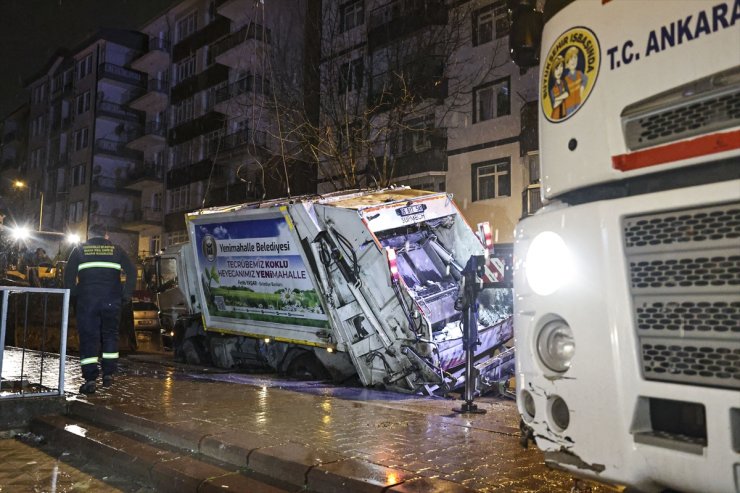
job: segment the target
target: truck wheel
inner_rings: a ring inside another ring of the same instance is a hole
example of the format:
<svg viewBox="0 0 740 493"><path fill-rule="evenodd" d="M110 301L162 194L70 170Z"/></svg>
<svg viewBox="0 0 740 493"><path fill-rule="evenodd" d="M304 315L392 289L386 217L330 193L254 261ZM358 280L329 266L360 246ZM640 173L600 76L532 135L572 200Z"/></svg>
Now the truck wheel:
<svg viewBox="0 0 740 493"><path fill-rule="evenodd" d="M289 365L287 371L288 376L302 380L326 380L330 379L329 373L312 352L304 352L292 360Z"/></svg>
<svg viewBox="0 0 740 493"><path fill-rule="evenodd" d="M205 350L202 343L198 337L191 337L184 340L181 347L181 353L186 363L196 365L203 365L207 364L207 358Z"/></svg>

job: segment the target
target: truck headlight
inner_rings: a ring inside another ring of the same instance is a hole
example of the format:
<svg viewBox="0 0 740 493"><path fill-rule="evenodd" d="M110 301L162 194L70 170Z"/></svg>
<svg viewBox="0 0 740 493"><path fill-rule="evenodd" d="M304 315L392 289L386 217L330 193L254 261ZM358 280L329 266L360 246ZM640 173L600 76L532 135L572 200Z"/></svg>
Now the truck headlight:
<svg viewBox="0 0 740 493"><path fill-rule="evenodd" d="M573 266L570 251L562 238L557 233L546 231L537 235L531 243L525 257L525 272L527 281L531 289L539 295L545 296L553 293L569 280L572 274Z"/></svg>
<svg viewBox="0 0 740 493"><path fill-rule="evenodd" d="M569 325L561 319L556 319L546 323L540 330L536 340L536 347L539 358L546 367L555 372L562 373L569 369L575 352L575 343L572 331Z"/></svg>

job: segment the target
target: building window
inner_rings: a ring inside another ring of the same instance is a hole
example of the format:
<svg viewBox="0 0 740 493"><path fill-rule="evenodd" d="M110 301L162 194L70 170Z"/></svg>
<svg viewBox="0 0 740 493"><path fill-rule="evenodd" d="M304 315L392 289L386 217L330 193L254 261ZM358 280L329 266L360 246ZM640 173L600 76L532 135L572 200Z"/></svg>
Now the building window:
<svg viewBox="0 0 740 493"><path fill-rule="evenodd" d="M70 68L63 73L63 89L65 90L72 87L73 81L73 69Z"/></svg>
<svg viewBox="0 0 740 493"><path fill-rule="evenodd" d="M511 195L511 171L510 158L490 161L472 164L472 201L492 199L502 197L507 197Z"/></svg>
<svg viewBox="0 0 740 493"><path fill-rule="evenodd" d="M176 212L190 208L190 185L185 185L169 191L169 212Z"/></svg>
<svg viewBox="0 0 740 493"><path fill-rule="evenodd" d="M31 152L30 156L30 160L29 167L32 169L37 169L43 166L46 156L46 148L38 148Z"/></svg>
<svg viewBox="0 0 740 493"><path fill-rule="evenodd" d="M191 159L192 141L189 141L173 146L173 158L172 167L175 168L190 165Z"/></svg>
<svg viewBox="0 0 740 493"><path fill-rule="evenodd" d="M44 133L45 129L45 115L39 115L36 119L32 120L31 127L31 136L38 136Z"/></svg>
<svg viewBox="0 0 740 493"><path fill-rule="evenodd" d="M428 117L424 118L416 118L407 122L399 140L398 155L413 152L421 152L431 148L431 133L434 128L434 122L433 117Z"/></svg>
<svg viewBox="0 0 740 493"><path fill-rule="evenodd" d="M510 114L510 83L509 78L505 78L474 88L473 103L474 123L485 121Z"/></svg>
<svg viewBox="0 0 740 493"><path fill-rule="evenodd" d="M68 213L68 221L71 223L76 223L81 222L83 218L84 208L84 201L77 201L69 204Z"/></svg>
<svg viewBox="0 0 740 493"><path fill-rule="evenodd" d="M90 91L86 91L85 93L77 96L76 101L76 114L78 115L84 113L90 109Z"/></svg>
<svg viewBox="0 0 740 493"><path fill-rule="evenodd" d="M46 95L47 84L43 83L33 89L32 94L32 103L40 103L44 102Z"/></svg>
<svg viewBox="0 0 740 493"><path fill-rule="evenodd" d="M160 192L155 192L152 196L151 203L151 207L153 211L161 211L162 209L162 193Z"/></svg>
<svg viewBox="0 0 740 493"><path fill-rule="evenodd" d="M181 41L194 33L197 29L197 10L195 10L182 19L177 23L177 36L178 42Z"/></svg>
<svg viewBox="0 0 740 493"><path fill-rule="evenodd" d="M72 174L72 185L75 186L83 185L85 183L86 167L85 163L75 166L71 169Z"/></svg>
<svg viewBox="0 0 740 493"><path fill-rule="evenodd" d="M177 66L177 82L181 82L195 74L195 56L191 56L180 62Z"/></svg>
<svg viewBox="0 0 740 493"><path fill-rule="evenodd" d="M92 72L92 54L88 54L88 55L77 63L77 76L78 80L82 79L86 76Z"/></svg>
<svg viewBox="0 0 740 493"><path fill-rule="evenodd" d="M75 151L78 151L87 147L89 143L88 139L89 133L87 127L82 129L78 130L74 133L75 147Z"/></svg>
<svg viewBox="0 0 740 493"><path fill-rule="evenodd" d="M491 4L473 12L472 17L472 38L473 46L481 45L503 37L507 36L509 32L509 24L507 8L505 0L498 0Z"/></svg>
<svg viewBox="0 0 740 493"><path fill-rule="evenodd" d="M364 8L362 0L353 0L340 6L340 33L364 24Z"/></svg>
<svg viewBox="0 0 740 493"><path fill-rule="evenodd" d="M188 242L188 236L186 230L181 230L179 231L172 232L168 234L168 246L179 244L183 243Z"/></svg>
<svg viewBox="0 0 740 493"><path fill-rule="evenodd" d="M159 252L161 248L161 240L159 235L155 235L150 238L150 254L155 254Z"/></svg>
<svg viewBox="0 0 740 493"><path fill-rule="evenodd" d="M189 97L183 101L179 104L174 106L174 124L177 125L190 120L193 118L193 98Z"/></svg>
<svg viewBox="0 0 740 493"><path fill-rule="evenodd" d="M362 88L364 76L364 66L363 61L360 57L340 66L339 83L339 93L358 91Z"/></svg>
<svg viewBox="0 0 740 493"><path fill-rule="evenodd" d="M205 156L210 157L216 155L216 152L221 148L218 146L222 145L220 142L223 135L223 128L218 130L212 131L204 135L204 142Z"/></svg>

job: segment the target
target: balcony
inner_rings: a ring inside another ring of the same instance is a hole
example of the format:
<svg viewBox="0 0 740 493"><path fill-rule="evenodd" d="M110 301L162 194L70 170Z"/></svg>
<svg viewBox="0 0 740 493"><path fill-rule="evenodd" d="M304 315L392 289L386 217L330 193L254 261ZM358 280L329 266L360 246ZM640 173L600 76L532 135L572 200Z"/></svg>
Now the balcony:
<svg viewBox="0 0 740 493"><path fill-rule="evenodd" d="M432 172L447 172L447 163L446 146L435 145L421 150L408 152L395 158L394 173L395 177L399 177Z"/></svg>
<svg viewBox="0 0 740 493"><path fill-rule="evenodd" d="M121 226L125 229L141 233L151 229L161 227L164 217L162 210L155 210L147 207L133 210L134 211L128 211L122 214Z"/></svg>
<svg viewBox="0 0 740 493"><path fill-rule="evenodd" d="M259 196L253 182L241 183L241 182L213 189L208 192L205 203L207 207L221 206L251 202L257 200Z"/></svg>
<svg viewBox="0 0 740 493"><path fill-rule="evenodd" d="M99 102L96 109L99 117L108 119L115 122L126 121L141 124L143 120L144 114L139 111L131 109L118 103L103 100Z"/></svg>
<svg viewBox="0 0 740 493"><path fill-rule="evenodd" d="M96 154L104 155L135 162L142 161L143 157L142 152L127 148L125 142L102 138L95 141L94 152Z"/></svg>
<svg viewBox="0 0 740 493"><path fill-rule="evenodd" d="M125 88L133 86L142 88L146 87L147 76L143 73L110 63L103 63L98 66L98 80L106 80Z"/></svg>
<svg viewBox="0 0 740 493"><path fill-rule="evenodd" d="M238 97L253 92L260 94L270 94L271 89L269 80L264 78L260 75L249 74L245 77L225 87L220 88L216 91L212 101L207 102L212 106L214 110L231 115L235 110L241 112L249 102L246 97ZM230 104L233 98L238 98L235 105Z"/></svg>
<svg viewBox="0 0 740 493"><path fill-rule="evenodd" d="M153 79L149 79L145 90L141 91L130 101L129 106L134 109L151 113L158 113L166 109L168 104L169 82L165 80Z"/></svg>
<svg viewBox="0 0 740 493"><path fill-rule="evenodd" d="M444 74L445 65L443 57L426 57L415 63L407 65L399 69L382 73L372 76L368 93L368 107L379 106L383 107L392 106L401 103L413 103L428 99L444 100L448 94L448 82Z"/></svg>
<svg viewBox="0 0 740 493"><path fill-rule="evenodd" d="M172 55L172 63L177 63L194 53L200 48L217 40L229 34L230 30L230 20L224 17L218 16L215 20L173 46Z"/></svg>
<svg viewBox="0 0 740 493"><path fill-rule="evenodd" d="M234 21L239 20L245 17L245 14L249 13L254 6L254 2L250 0L216 0L216 7L218 14Z"/></svg>
<svg viewBox="0 0 740 493"><path fill-rule="evenodd" d="M151 74L167 69L170 62L170 55L171 45L168 40L158 37L150 37L148 43L148 50L139 57L131 62L131 68Z"/></svg>
<svg viewBox="0 0 740 493"><path fill-rule="evenodd" d="M168 142L170 146L179 144L192 139L200 135L223 128L225 115L215 111L210 111L201 117L188 121L169 130Z"/></svg>
<svg viewBox="0 0 740 493"><path fill-rule="evenodd" d="M237 31L211 45L209 55L217 62L234 69L238 69L244 66L244 61L252 57L260 58L265 46L271 42L271 33L270 29L255 23L250 23Z"/></svg>
<svg viewBox="0 0 740 493"><path fill-rule="evenodd" d="M150 162L142 164L136 164L133 168L129 170L128 174L123 184L123 186L129 189L140 191L146 188L162 185L164 176L163 166Z"/></svg>
<svg viewBox="0 0 740 493"><path fill-rule="evenodd" d="M223 174L221 166L216 165L214 169L213 159L207 158L198 162L177 167L172 169L167 172L167 189L172 189L195 182L209 179L219 177Z"/></svg>
<svg viewBox="0 0 740 493"><path fill-rule="evenodd" d="M429 26L445 26L448 21L448 11L443 0L394 0L371 11L368 21L368 47L371 51Z"/></svg>
<svg viewBox="0 0 740 493"><path fill-rule="evenodd" d="M194 76L188 78L180 82L171 89L171 99L170 103L174 105L179 103L185 99L199 92L219 84L228 80L229 74L229 68L223 65L215 64L204 71Z"/></svg>
<svg viewBox="0 0 740 493"><path fill-rule="evenodd" d="M92 177L92 190L99 192L107 192L116 193L122 188L123 180L119 178L114 177L110 177L102 175L97 175Z"/></svg>
<svg viewBox="0 0 740 493"><path fill-rule="evenodd" d="M149 121L142 127L127 135L128 143L125 145L129 148L139 151L143 151L151 147L162 146L166 144L167 130L167 126L165 122L161 121Z"/></svg>
<svg viewBox="0 0 740 493"><path fill-rule="evenodd" d="M211 157L217 153L221 154L229 152L243 146L251 146L251 150L254 151L256 147L266 148L267 137L265 131L243 130L239 130L227 135L210 139L205 141L205 155Z"/></svg>
<svg viewBox="0 0 740 493"><path fill-rule="evenodd" d="M535 184L527 187L522 193L522 218L532 215L543 206L541 195L541 185Z"/></svg>

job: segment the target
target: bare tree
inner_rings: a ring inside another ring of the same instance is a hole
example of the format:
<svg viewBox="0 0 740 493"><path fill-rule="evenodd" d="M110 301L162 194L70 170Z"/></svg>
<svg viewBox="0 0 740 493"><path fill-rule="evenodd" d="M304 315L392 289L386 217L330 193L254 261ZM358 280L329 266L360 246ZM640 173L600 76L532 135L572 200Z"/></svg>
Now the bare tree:
<svg viewBox="0 0 740 493"><path fill-rule="evenodd" d="M321 62L316 66L306 66L304 77L318 79L320 90L318 119L314 108L305 104L305 91L295 86L289 60L274 61L271 73L273 89L282 96L272 101L281 129L273 136L281 140L283 150L292 156L316 164L323 179L335 189L388 185L413 171L401 157L419 150L446 148L446 130L455 124L451 114L470 111L473 87L491 79L506 61L498 42L483 59L473 57L471 46L472 27L471 14L484 0L456 2L441 0L393 0L368 12L351 16L336 2L324 2L317 31L321 33Z"/></svg>

